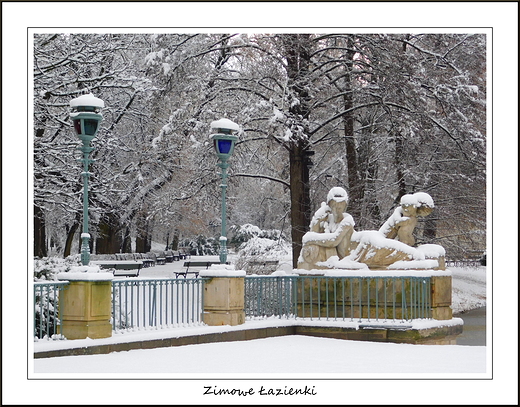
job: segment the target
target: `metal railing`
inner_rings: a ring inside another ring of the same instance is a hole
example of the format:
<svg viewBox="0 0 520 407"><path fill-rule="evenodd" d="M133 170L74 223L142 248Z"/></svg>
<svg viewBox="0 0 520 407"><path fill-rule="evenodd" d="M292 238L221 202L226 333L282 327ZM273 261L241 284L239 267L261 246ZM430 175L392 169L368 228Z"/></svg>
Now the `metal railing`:
<svg viewBox="0 0 520 407"><path fill-rule="evenodd" d="M202 324L203 300L203 278L182 279L140 279L130 278L128 279L112 280L112 324L114 330L172 327L197 325Z"/></svg>
<svg viewBox="0 0 520 407"><path fill-rule="evenodd" d="M302 276L252 277L248 276L245 280L245 307L246 317L250 319L273 316L289 318L302 318L351 321L364 319L377 321L396 320L408 321L414 319L431 319L431 277L356 277Z"/></svg>
<svg viewBox="0 0 520 407"><path fill-rule="evenodd" d="M245 279L245 307L246 317L251 318L268 317L273 316L290 318L296 316L297 312L297 292L295 291L297 287L295 277L279 276L274 277L268 276L247 276Z"/></svg>
<svg viewBox="0 0 520 407"><path fill-rule="evenodd" d="M51 338L57 335L61 335L61 313L59 305L59 293L68 286L69 281L47 281L45 282L34 282L33 296L34 300L34 336L39 339L46 338Z"/></svg>
<svg viewBox="0 0 520 407"><path fill-rule="evenodd" d="M245 281L245 312L248 320L275 316L281 318L301 318L350 321L373 320L378 321L395 320L432 319L431 277L382 277L350 276L346 277L314 276L246 276ZM112 281L112 325L114 331L203 325L204 278L178 279L146 279L126 278ZM59 309L59 293L70 283L53 281L34 283L34 333L37 338L51 337L61 334L61 313Z"/></svg>
<svg viewBox="0 0 520 407"><path fill-rule="evenodd" d="M445 263L447 267L478 267L482 266L481 260L479 259L472 259L452 260L447 259L446 258Z"/></svg>

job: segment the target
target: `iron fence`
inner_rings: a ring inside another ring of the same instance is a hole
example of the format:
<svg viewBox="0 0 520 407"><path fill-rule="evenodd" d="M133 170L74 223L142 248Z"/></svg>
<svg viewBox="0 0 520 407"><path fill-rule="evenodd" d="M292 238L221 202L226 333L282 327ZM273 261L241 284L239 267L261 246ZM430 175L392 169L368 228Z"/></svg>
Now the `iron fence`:
<svg viewBox="0 0 520 407"><path fill-rule="evenodd" d="M394 320L431 319L431 277L409 277L354 276L342 277L320 276L246 276L245 281L245 312L248 319L272 317L357 321L364 319L379 321ZM112 280L112 324L114 331L124 330L203 325L204 278L180 279L146 279L127 278ZM61 334L61 313L59 309L59 293L68 286L68 281L54 282L34 283L34 333L37 338L51 337Z"/></svg>
<svg viewBox="0 0 520 407"><path fill-rule="evenodd" d="M431 303L431 277L379 277L352 276L344 277L316 276L297 276L257 277L247 276L245 286L245 307L246 317L250 319L275 316L289 318L303 318L333 320L393 320L432 319Z"/></svg>
<svg viewBox="0 0 520 407"><path fill-rule="evenodd" d="M69 283L68 281L47 281L43 282L35 282L33 291L34 317L34 336L39 339L56 337L56 335L61 336L61 314L59 304L59 295L62 290L66 289Z"/></svg>
<svg viewBox="0 0 520 407"><path fill-rule="evenodd" d="M297 301L296 303L297 294L295 290L297 287L295 277L278 276L274 277L268 276L246 276L245 281L245 309L246 317L253 318L276 316L281 318L282 316L287 318L296 316L297 312Z"/></svg>
<svg viewBox="0 0 520 407"><path fill-rule="evenodd" d="M115 331L127 329L155 328L198 325L202 323L203 301L203 279L199 278L187 279L140 279L131 278L127 279L112 280L112 324Z"/></svg>

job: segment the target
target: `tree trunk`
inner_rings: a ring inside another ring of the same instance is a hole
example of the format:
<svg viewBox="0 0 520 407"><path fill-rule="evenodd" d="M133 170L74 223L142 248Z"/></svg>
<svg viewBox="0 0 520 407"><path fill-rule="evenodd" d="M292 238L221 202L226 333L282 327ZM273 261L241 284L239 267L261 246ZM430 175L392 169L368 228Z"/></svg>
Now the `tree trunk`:
<svg viewBox="0 0 520 407"><path fill-rule="evenodd" d="M302 245L302 237L308 229L311 217L311 212L309 186L309 168L310 164L308 138L309 131L308 126L310 97L308 92L309 84L309 77L311 38L309 34L288 34L283 37L287 66L288 84L291 98L295 98L299 103L289 103L289 116L295 126L293 130L298 129L298 133L288 146L290 158L290 169L291 221L291 230L293 254L293 267L296 268Z"/></svg>
<svg viewBox="0 0 520 407"><path fill-rule="evenodd" d="M99 225L99 235L96 241L96 250L98 254L112 254L117 253L121 250L122 246L122 241L119 224L117 220L111 213L102 219Z"/></svg>
<svg viewBox="0 0 520 407"><path fill-rule="evenodd" d="M71 249L74 237L75 234L80 224L79 222L75 222L69 229L68 227L64 251L64 255L63 253L64 258L68 257L71 253Z"/></svg>
<svg viewBox="0 0 520 407"><path fill-rule="evenodd" d="M39 206L35 205L34 206L34 256L39 257L46 257L47 255L46 235L45 230L45 219L43 211Z"/></svg>
<svg viewBox="0 0 520 407"><path fill-rule="evenodd" d="M33 233L34 243L34 256L39 257L46 257L47 255L46 237L45 230L45 217L42 208L34 204L33 205L34 211L33 215L34 229ZM34 155L35 169L37 165L38 166L43 166L44 159L35 152ZM43 137L45 129L43 128L37 128L35 134L35 139ZM42 122L45 124L46 119ZM38 174L34 177L38 178Z"/></svg>
<svg viewBox="0 0 520 407"><path fill-rule="evenodd" d="M150 232L151 228L150 223L146 219L145 214L141 212L136 214L137 223L136 250L137 253L146 253L151 251L151 239L152 237Z"/></svg>
<svg viewBox="0 0 520 407"><path fill-rule="evenodd" d="M127 226L124 230L124 236L123 238L121 251L124 253L131 253L132 251L131 242L131 238L130 231L128 227Z"/></svg>
<svg viewBox="0 0 520 407"><path fill-rule="evenodd" d="M173 251L174 250L178 250L179 238L179 229L175 228L174 231L174 233L171 245Z"/></svg>
<svg viewBox="0 0 520 407"><path fill-rule="evenodd" d="M352 215L354 219L359 219L361 215L361 209L363 188L359 170L356 143L354 133L354 121L351 113L346 113L343 118L347 166L348 191L349 197L348 212ZM344 96L344 104L345 110L352 108L353 104L351 94L349 91Z"/></svg>
<svg viewBox="0 0 520 407"><path fill-rule="evenodd" d="M309 165L307 157L304 150L297 145L290 153L290 185L291 207L291 231L293 255L293 267L296 268L302 245L302 240L303 236L308 230L311 218L310 194L309 181Z"/></svg>
<svg viewBox="0 0 520 407"><path fill-rule="evenodd" d="M406 186L405 177L404 154L404 143L403 138L400 132L396 132L394 136L395 146L395 151L394 162L396 170L396 175L398 187L398 194L395 201L395 205L400 205L400 198L407 193Z"/></svg>
<svg viewBox="0 0 520 407"><path fill-rule="evenodd" d="M364 192L364 188L360 170L354 129L354 118L351 110L354 106L351 74L353 67L354 54L353 50L354 46L354 39L350 34L347 38L347 56L345 65L346 73L344 83L343 106L346 113L342 116L345 140L347 167L348 191L349 197L348 212L353 216L354 220L360 220L362 212L361 209Z"/></svg>

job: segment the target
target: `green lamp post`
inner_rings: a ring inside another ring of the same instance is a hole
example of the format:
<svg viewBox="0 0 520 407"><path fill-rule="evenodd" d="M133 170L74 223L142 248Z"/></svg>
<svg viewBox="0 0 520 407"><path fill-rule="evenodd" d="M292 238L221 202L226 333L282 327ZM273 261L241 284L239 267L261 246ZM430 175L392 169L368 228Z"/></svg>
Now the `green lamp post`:
<svg viewBox="0 0 520 407"><path fill-rule="evenodd" d="M227 119L220 119L211 123L211 127L213 134L210 135L210 139L212 139L214 144L215 150L219 159L218 167L222 170L221 175L222 181L221 185L222 195L222 219L221 226L220 249L220 263L224 265L227 261L226 205L227 171L229 165L227 161L233 153L235 143L239 138L231 133L239 131L239 126L233 122Z"/></svg>
<svg viewBox="0 0 520 407"><path fill-rule="evenodd" d="M83 170L82 174L83 180L83 228L81 236L81 261L84 266L88 265L90 261L90 250L89 245L90 235L88 231L88 191L89 165L95 160L89 159L89 154L95 149L89 145L97 135L99 123L102 119L102 115L98 113L104 106L104 102L91 94L86 94L74 99L70 101L70 106L73 110L70 117L73 122L75 131L82 143L82 146L77 148L84 154L81 160L83 164Z"/></svg>

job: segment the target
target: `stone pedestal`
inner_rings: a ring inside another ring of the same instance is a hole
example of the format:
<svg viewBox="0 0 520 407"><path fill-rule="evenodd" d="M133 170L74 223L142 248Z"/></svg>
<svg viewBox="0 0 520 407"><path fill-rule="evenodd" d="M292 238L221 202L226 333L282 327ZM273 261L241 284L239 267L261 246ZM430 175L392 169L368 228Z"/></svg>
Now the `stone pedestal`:
<svg viewBox="0 0 520 407"><path fill-rule="evenodd" d="M426 270L425 272L431 279L430 292L423 291L422 287L417 286L417 281L413 285L410 277L398 278L389 283L384 281L384 275L378 276L374 270L374 277L370 279L356 278L344 280L324 277L324 275L313 275L305 272L306 279L297 285L297 297L298 301L297 312L298 317L307 318L321 317L328 315L342 315L347 318L403 319L423 318L427 317L426 310L416 310L419 314L411 313L409 301L412 296L416 300L419 295L426 300L429 294L430 300L431 318L435 320L449 320L453 318L451 306L452 300L452 275L430 275ZM402 305L402 298L406 299L404 309Z"/></svg>
<svg viewBox="0 0 520 407"><path fill-rule="evenodd" d="M449 320L453 317L451 308L452 300L452 276L432 276L432 287L431 291L432 295L431 301L432 313L432 318L436 320Z"/></svg>
<svg viewBox="0 0 520 407"><path fill-rule="evenodd" d="M244 298L244 277L220 276L216 277L210 277L211 279L204 284L204 303L203 322L211 326L229 325L233 326L245 323Z"/></svg>
<svg viewBox="0 0 520 407"><path fill-rule="evenodd" d="M110 322L111 316L111 279L106 278L99 280L92 279L89 275L89 279L84 280L76 279L70 280L69 286L63 290L60 296L60 307L62 315L62 334L68 339L79 339L90 338L94 339L112 337L112 326ZM66 275L60 279L67 279Z"/></svg>

